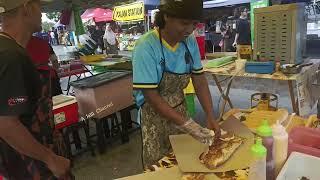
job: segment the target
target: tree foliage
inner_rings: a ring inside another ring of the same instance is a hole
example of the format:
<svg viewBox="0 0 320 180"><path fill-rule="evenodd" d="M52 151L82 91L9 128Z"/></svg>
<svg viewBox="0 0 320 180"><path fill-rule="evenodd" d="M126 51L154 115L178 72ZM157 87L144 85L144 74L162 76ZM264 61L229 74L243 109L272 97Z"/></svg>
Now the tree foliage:
<svg viewBox="0 0 320 180"><path fill-rule="evenodd" d="M47 32L51 31L53 26L54 26L54 23L48 22L44 22L43 21L42 26L43 31Z"/></svg>
<svg viewBox="0 0 320 180"><path fill-rule="evenodd" d="M49 19L54 21L57 22L59 21L61 14L60 12L53 12L49 13L46 13L46 15L48 18Z"/></svg>

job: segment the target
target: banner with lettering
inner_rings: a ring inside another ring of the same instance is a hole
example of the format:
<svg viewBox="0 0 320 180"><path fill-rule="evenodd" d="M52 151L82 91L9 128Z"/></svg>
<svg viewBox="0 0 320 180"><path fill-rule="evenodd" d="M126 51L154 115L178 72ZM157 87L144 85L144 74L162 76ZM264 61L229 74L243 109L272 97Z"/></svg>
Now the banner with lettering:
<svg viewBox="0 0 320 180"><path fill-rule="evenodd" d="M140 21L144 20L145 11L144 2L137 2L131 4L120 6L115 7L113 13L113 20L116 21L121 22Z"/></svg>

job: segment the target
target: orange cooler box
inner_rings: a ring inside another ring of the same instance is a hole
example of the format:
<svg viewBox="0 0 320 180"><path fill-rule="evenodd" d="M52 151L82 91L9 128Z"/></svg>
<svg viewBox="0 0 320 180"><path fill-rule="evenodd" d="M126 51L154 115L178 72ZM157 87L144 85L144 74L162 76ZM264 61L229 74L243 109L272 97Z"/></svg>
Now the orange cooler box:
<svg viewBox="0 0 320 180"><path fill-rule="evenodd" d="M55 126L57 129L61 129L65 127L69 126L78 122L79 122L78 105L75 97L71 96L62 95L58 95L53 97L53 109Z"/></svg>

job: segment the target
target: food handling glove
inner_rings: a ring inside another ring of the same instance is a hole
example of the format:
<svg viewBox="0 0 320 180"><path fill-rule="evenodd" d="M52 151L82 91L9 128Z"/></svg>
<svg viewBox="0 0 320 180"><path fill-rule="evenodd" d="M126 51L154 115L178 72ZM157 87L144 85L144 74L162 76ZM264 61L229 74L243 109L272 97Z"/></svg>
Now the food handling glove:
<svg viewBox="0 0 320 180"><path fill-rule="evenodd" d="M215 135L214 131L209 129L205 128L202 127L198 124L192 119L190 118L189 120L182 125L177 127L179 128L178 129L190 135L197 140L201 142L210 146L214 143L214 139Z"/></svg>

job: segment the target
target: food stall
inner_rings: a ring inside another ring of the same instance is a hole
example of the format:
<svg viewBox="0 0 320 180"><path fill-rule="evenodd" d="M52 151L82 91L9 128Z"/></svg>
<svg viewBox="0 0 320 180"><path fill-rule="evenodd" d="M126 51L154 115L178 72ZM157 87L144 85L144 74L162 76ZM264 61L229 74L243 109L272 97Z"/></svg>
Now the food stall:
<svg viewBox="0 0 320 180"><path fill-rule="evenodd" d="M291 114L287 111L271 105L275 99L270 95L265 96L261 94L260 98L252 97L252 101L258 100L258 105L253 106L249 109L232 109L225 113L223 109L220 118L223 129L234 136L223 139L221 143L225 145L240 136L241 142L228 157L223 164L214 168L210 168L203 162L205 158L199 158L203 153L208 155L208 148L186 135L172 136L170 140L174 151L161 159L158 163L146 170L145 174L123 178L129 180L140 179L195 179L199 180L206 179L247 179L250 173L249 167L253 159L251 151L258 133L256 129L265 118L272 127L278 120L287 132L288 149L286 157L290 157L285 164L280 165L284 167L276 174L280 180L290 177L289 179L320 179L320 173L313 168L319 166L320 158L319 146L320 136L318 129L320 116L313 115L309 116L311 109L315 105L315 101L319 96L313 90L313 84L317 78L316 71L320 68L316 61L310 60L304 62L314 62L307 68L298 67L298 73L285 73L286 69L277 68L276 64L254 61L238 61L242 54L228 53L207 54L207 60L203 62L206 73L213 77L222 95L224 106L228 104L233 108L232 99L228 97L234 77L247 78L253 83L258 83L253 79L266 79L287 81L290 96L295 114ZM114 113L130 107L133 103L132 94L132 89L124 87L131 87L131 76L129 72L111 71L71 83L75 88L80 114L85 120L92 118L101 124L97 126L99 146L102 150L106 146L103 119L111 116L115 118ZM99 61L88 62L86 64L106 66L114 65L117 60L112 61L113 57L103 57L112 59ZM232 77L225 89L221 86L218 77ZM256 52L249 56L256 58L261 54ZM295 165L299 163L305 168L295 169ZM271 53L267 53L260 57L267 59ZM269 87L264 87L263 92L272 91ZM271 74L260 74L262 73L271 69ZM127 127L125 123L121 123L125 132ZM291 60L285 63L296 63ZM259 49L258 43L255 49Z"/></svg>
<svg viewBox="0 0 320 180"><path fill-rule="evenodd" d="M207 75L212 76L221 94L222 108L219 118L222 129L226 131L229 136L225 137L225 133L211 148L196 141L189 135L174 135L169 138L174 151L162 159L156 164L148 168L144 174L122 178L122 180L149 179L166 179L205 180L232 179L237 180L250 179L275 179L279 180L292 179L320 179L320 173L314 169L320 164L320 152L319 148L320 136L319 126L320 112L320 103L315 101L319 98L319 88L315 87L319 79L319 72L320 65L318 59L300 58L304 50L303 39L305 38L304 23L298 12L303 12L303 6L296 4L266 7L255 11L255 52L249 49L236 53L207 54L207 60L203 61L204 69ZM262 86L261 93L251 95L251 107L247 109L238 109L233 106L229 93L233 82L237 79L249 79L251 83L258 84L257 79L276 81L284 81L288 86L288 92L292 105L293 113L278 106L278 96L274 86L270 87ZM281 35L287 38L267 46L270 50L262 43L261 26L258 24L265 23L263 20L281 24L267 27L269 31L263 31L263 35L267 37ZM288 36L282 31L275 32L279 28L284 28L280 25L293 29ZM317 103L318 107L318 115L311 115ZM272 21L270 11L274 13L279 19ZM285 17L286 22L294 22L291 24L285 24L279 15ZM299 162L304 168L294 167ZM225 113L226 105L230 106L230 110ZM225 81L226 86L224 89L220 83ZM280 43L292 42L285 46ZM266 48L263 53L259 52L262 48ZM264 178L251 178L260 176ZM267 14L268 18L262 18Z"/></svg>
<svg viewBox="0 0 320 180"><path fill-rule="evenodd" d="M185 149L185 147L189 147L190 143L197 143L190 139L186 136L182 135L183 136L172 136L171 141L173 145L174 152L169 154L161 159L154 165L148 168L144 174L137 175L121 178L121 180L128 180L161 179L165 178L169 179L198 180L247 180L250 172L248 167L254 157L250 157L250 148L248 148L248 144L243 144L241 148L234 154L226 164L214 170L210 170L201 164L199 160L199 156L205 149L202 144L198 144L192 147L190 151ZM310 116L307 120L295 115L291 115L282 123L289 135L288 156L288 160L282 166L283 168L278 173L277 180L286 180L286 177L292 177L289 179L296 179L300 180L309 179L317 179L320 177L320 173L314 170L314 165L319 165L320 161L319 154L320 150L312 147L312 146L316 145L309 141L309 142L302 145L303 138L305 138L316 140L312 138L319 138L319 130L315 130L316 126L312 125L319 121L316 116ZM222 127L239 135L244 137L245 136L253 143L254 135L240 122L240 118L250 116L250 112L246 110L232 109L224 115ZM295 168L296 163L307 167L305 168ZM317 134L311 138L310 137L311 133ZM244 152L247 147L247 152Z"/></svg>
<svg viewBox="0 0 320 180"><path fill-rule="evenodd" d="M119 47L121 51L132 51L134 48L135 42L141 37L143 33L148 31L150 26L150 21L149 10L155 9L157 5L159 5L160 1L158 0L145 0L143 1L139 1L134 3L128 4L121 6L115 6L114 11L113 20L119 23L120 25L125 27L124 32L119 35L118 39L119 43Z"/></svg>
<svg viewBox="0 0 320 180"><path fill-rule="evenodd" d="M281 5L255 9L255 40L253 54L251 49L238 50L238 58L229 58L233 55L222 53L226 56L212 61L214 54L207 54L207 58L208 62L205 66L212 75L219 89L223 93L220 83L216 77L226 75L235 79L241 79L245 78L253 80L252 83L257 84L254 90L270 91L274 93L278 92L276 85L272 88L265 87L264 85L259 86L259 79L269 79L274 80L287 81L290 96L294 112L301 115L308 115L315 103L314 98L305 97L315 93L311 92L306 93L303 89L307 89L311 90L312 88L308 87L311 81L314 81L317 67L317 60L308 59L302 58L305 54L305 41L306 33L305 28L306 24L300 15L303 11L304 6L297 4L291 4L287 5ZM302 66L297 73L287 73L285 69L286 64L303 64L311 66L303 69L306 71L302 71ZM238 81L230 81L235 87ZM291 31L283 31L288 28ZM227 98L228 104L232 105ZM303 79L309 83L303 82ZM314 62L314 65L309 64Z"/></svg>
<svg viewBox="0 0 320 180"><path fill-rule="evenodd" d="M130 23L130 24L134 23L138 23L145 20L145 5L143 1L139 1L141 2L137 2L121 6L116 6L114 9L113 20L121 24L125 24ZM136 34L133 34L133 29L130 33L128 28L128 33L121 33L119 37L118 38L120 50L127 50L132 51L134 47L135 42L138 38L135 38Z"/></svg>

